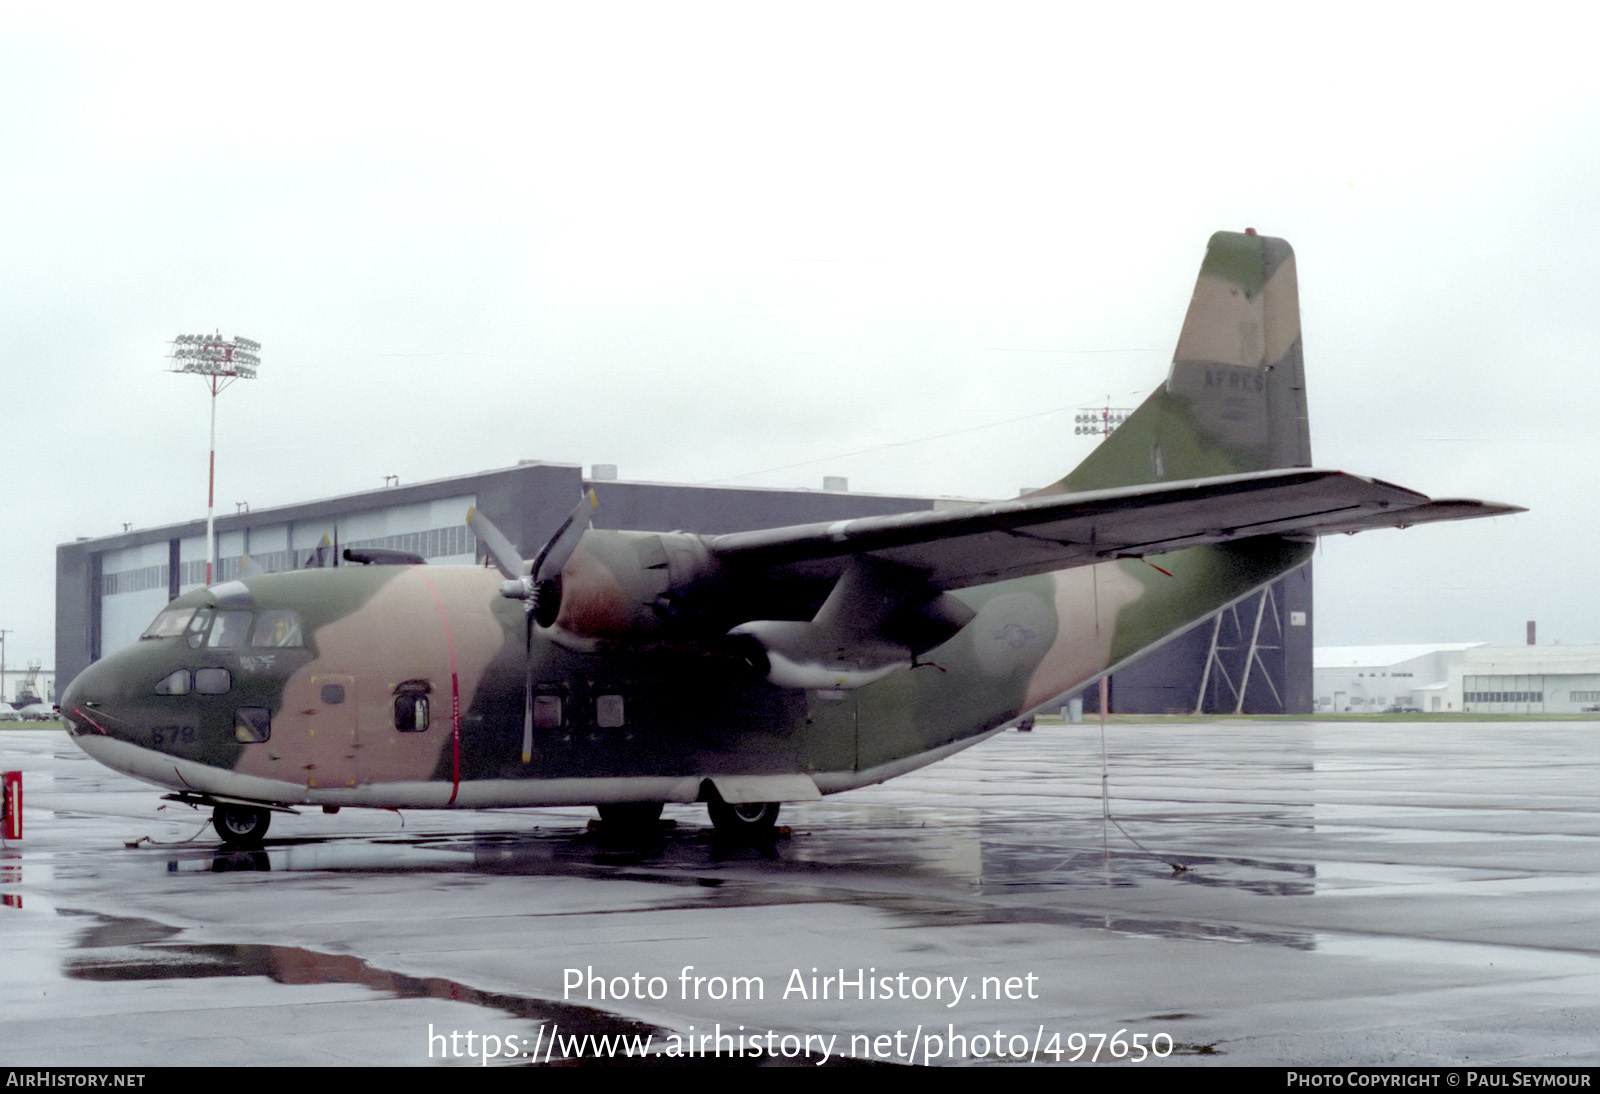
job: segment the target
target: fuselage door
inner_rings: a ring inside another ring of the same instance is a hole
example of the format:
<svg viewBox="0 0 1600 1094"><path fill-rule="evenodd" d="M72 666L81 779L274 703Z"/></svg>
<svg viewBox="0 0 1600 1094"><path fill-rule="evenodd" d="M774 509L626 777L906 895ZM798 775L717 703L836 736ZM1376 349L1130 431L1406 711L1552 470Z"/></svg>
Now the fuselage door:
<svg viewBox="0 0 1600 1094"><path fill-rule="evenodd" d="M354 676L330 673L311 676L311 709L305 721L309 759L305 769L306 785L310 788L342 788L355 786L358 780L360 747L357 697Z"/></svg>
<svg viewBox="0 0 1600 1094"><path fill-rule="evenodd" d="M807 692L807 725L800 758L802 770L813 773L835 771L855 771L858 765L858 713L857 692L853 689L815 689Z"/></svg>

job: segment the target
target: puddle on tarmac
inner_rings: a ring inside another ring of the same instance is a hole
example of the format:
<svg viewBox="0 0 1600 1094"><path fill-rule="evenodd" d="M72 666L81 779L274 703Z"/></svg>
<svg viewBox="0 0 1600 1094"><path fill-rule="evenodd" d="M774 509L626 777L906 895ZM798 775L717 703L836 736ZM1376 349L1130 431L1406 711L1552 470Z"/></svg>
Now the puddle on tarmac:
<svg viewBox="0 0 1600 1094"><path fill-rule="evenodd" d="M297 947L260 944L197 944L172 941L182 930L149 920L62 909L62 916L82 916L92 921L80 933L62 969L69 978L91 981L151 981L227 977L260 977L285 986L354 984L396 999L437 999L491 1009L574 1038L647 1036L666 1046L674 1031L588 1007L475 988L446 978L413 976L382 969L354 956L323 953ZM707 1066L736 1067L899 1066L891 1062L865 1061L836 1057L823 1058L799 1049L792 1055L741 1057L643 1055L549 1060L551 1066ZM536 1043L531 1035L524 1044Z"/></svg>
<svg viewBox="0 0 1600 1094"><path fill-rule="evenodd" d="M90 921L80 933L62 969L69 978L91 981L152 981L228 977L260 977L285 986L353 984L396 999L435 999L477 1006L560 1031L567 1036L623 1037L648 1036L665 1045L673 1031L587 1007L480 989L439 977L415 977L379 968L354 956L324 953L291 946L256 944L196 944L173 941L182 930L152 921L62 909L63 916L83 916ZM552 1060L555 1066L813 1066L822 1061L810 1053L798 1052L794 1056L771 1059L696 1057L681 1060L657 1055L613 1059ZM824 1066L858 1066L861 1061L829 1059Z"/></svg>
<svg viewBox="0 0 1600 1094"><path fill-rule="evenodd" d="M397 998L431 998L471 1004L535 1022L557 1022L580 1033L665 1033L660 1028L589 1008L500 992L485 991L443 978L412 976L379 968L355 956L323 953L298 947L261 944L199 944L174 941L182 930L142 918L118 917L63 909L61 914L91 919L76 939L73 952L64 961L64 974L73 979L96 981L137 981L224 977L262 977L283 985L354 984Z"/></svg>

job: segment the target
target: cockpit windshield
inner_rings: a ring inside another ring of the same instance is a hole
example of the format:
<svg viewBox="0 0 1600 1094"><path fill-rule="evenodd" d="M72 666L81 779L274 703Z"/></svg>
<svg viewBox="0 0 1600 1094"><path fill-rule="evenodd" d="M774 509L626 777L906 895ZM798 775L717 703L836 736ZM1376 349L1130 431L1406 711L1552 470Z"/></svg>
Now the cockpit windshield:
<svg viewBox="0 0 1600 1094"><path fill-rule="evenodd" d="M142 634L142 640L186 636L190 648L237 649L246 648L291 648L304 646L302 623L297 613L287 609L268 609L256 611L188 607L164 609Z"/></svg>
<svg viewBox="0 0 1600 1094"><path fill-rule="evenodd" d="M195 611L193 607L185 608L169 608L162 611L158 615L139 637L144 639L175 637L183 633Z"/></svg>

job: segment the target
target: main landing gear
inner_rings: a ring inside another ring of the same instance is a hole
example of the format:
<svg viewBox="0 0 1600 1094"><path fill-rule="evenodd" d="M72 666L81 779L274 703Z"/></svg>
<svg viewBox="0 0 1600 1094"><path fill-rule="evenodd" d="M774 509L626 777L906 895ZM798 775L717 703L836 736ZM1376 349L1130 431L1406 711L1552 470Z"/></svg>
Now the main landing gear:
<svg viewBox="0 0 1600 1094"><path fill-rule="evenodd" d="M718 835L731 838L744 840L764 838L774 830L781 803L773 802L758 802L731 804L718 799L707 802L708 813Z"/></svg>
<svg viewBox="0 0 1600 1094"><path fill-rule="evenodd" d="M237 848L253 848L260 847L270 824L271 814L268 809L236 804L221 804L214 807L212 821L213 827L226 846Z"/></svg>
<svg viewBox="0 0 1600 1094"><path fill-rule="evenodd" d="M627 829L641 830L651 828L659 822L663 811L663 803L656 802L603 803L596 806L602 824L618 830Z"/></svg>

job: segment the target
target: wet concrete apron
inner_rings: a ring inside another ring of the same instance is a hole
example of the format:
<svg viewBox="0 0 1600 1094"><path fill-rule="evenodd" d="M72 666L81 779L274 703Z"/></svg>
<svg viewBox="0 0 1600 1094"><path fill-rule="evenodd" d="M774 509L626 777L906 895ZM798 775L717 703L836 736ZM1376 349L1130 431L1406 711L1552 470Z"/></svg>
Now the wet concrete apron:
<svg viewBox="0 0 1600 1094"><path fill-rule="evenodd" d="M764 847L731 847L709 838L701 810L669 808L669 823L641 837L596 831L581 808L480 814L341 812L278 819L263 851L223 852L197 815L82 758L61 734L0 732L5 767L27 771L26 840L0 851L0 919L7 942L0 1038L9 1064L504 1063L592 1056L598 1044L551 1038L649 1036L657 1057L677 1038L678 1061L816 1063L863 1056L886 1062L1070 1061L1119 1033L1160 1045L1169 1063L1596 1063L1600 1002L1600 728L1585 723L1381 724L1234 723L1110 727L1111 824L1102 821L1097 727L1051 727L1007 736L891 784L784 810L789 832Z"/></svg>

